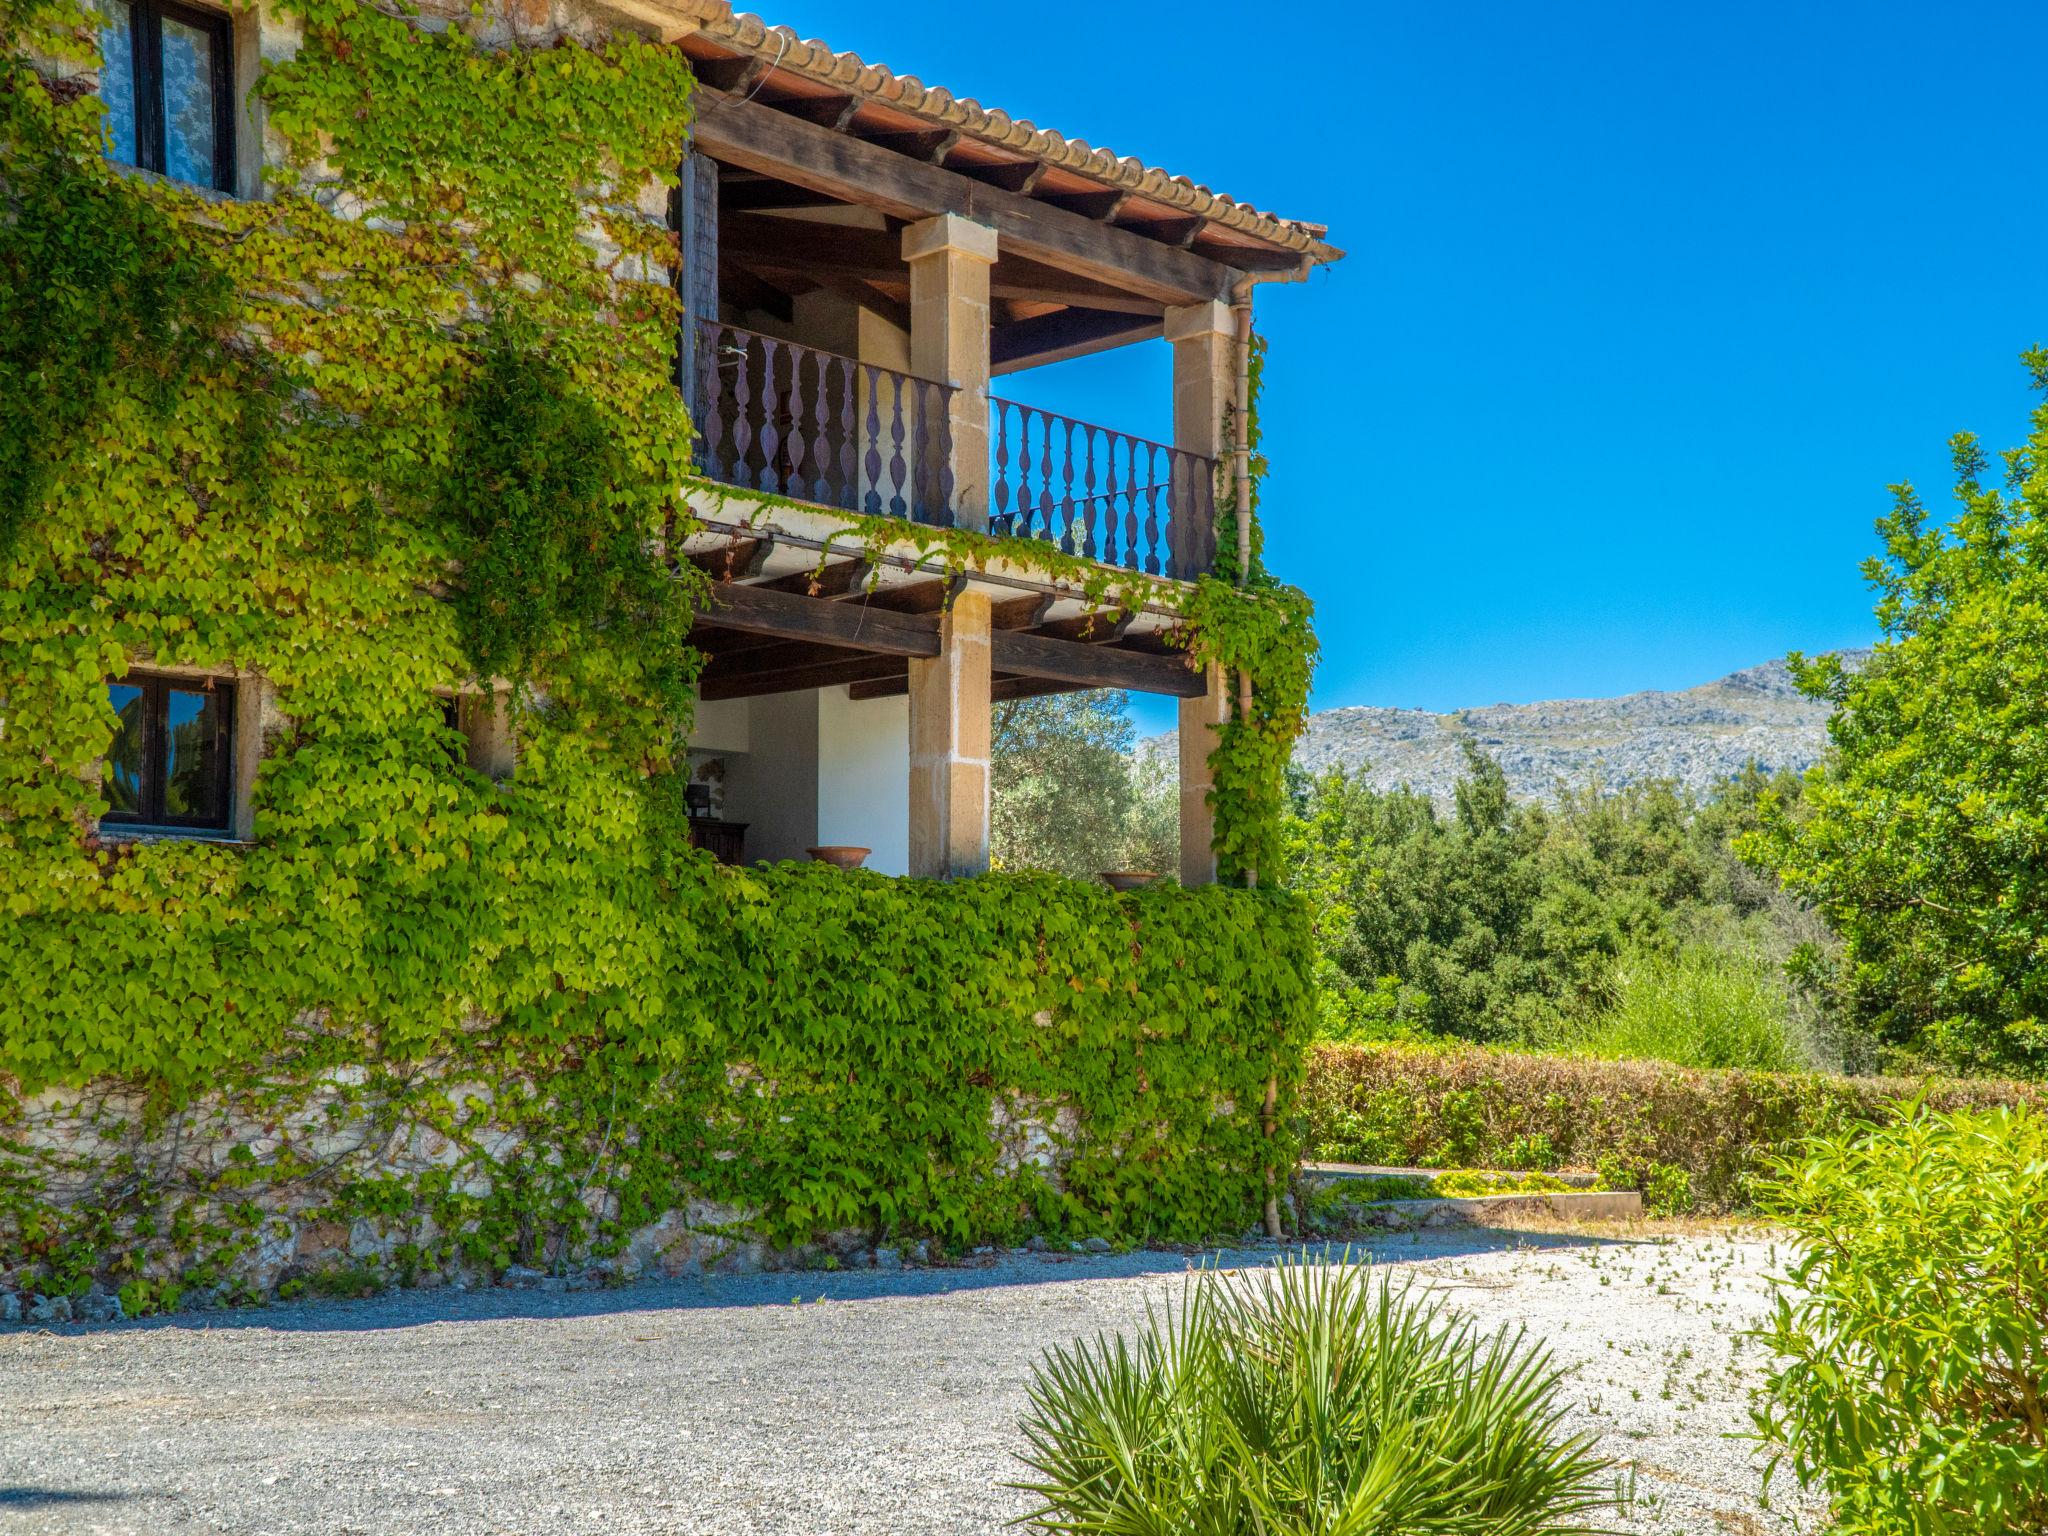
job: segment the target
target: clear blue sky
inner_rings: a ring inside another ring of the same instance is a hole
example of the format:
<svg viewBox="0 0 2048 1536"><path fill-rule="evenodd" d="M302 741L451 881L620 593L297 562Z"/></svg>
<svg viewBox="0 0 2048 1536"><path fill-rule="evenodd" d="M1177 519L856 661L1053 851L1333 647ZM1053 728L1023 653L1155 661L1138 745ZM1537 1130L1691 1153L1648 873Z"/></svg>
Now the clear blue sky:
<svg viewBox="0 0 2048 1536"><path fill-rule="evenodd" d="M2000 448L2020 440L2031 399L2016 354L2048 336L2048 6L2036 1L1641 4L1639 0L1236 6L1201 0L1097 0L1079 12L910 0L872 6L787 0L765 19L1284 214L1328 223L1350 257L1305 287L1264 289L1258 316L1272 343L1264 418L1273 466L1265 507L1271 563L1316 597L1323 648L1316 707L1364 703L1433 708L1686 686L1784 652L1870 641L1869 596L1857 573L1892 480L1911 478L1945 514L1948 434L1969 427ZM1158 343L1003 381L1015 393L1111 426L1163 435L1169 415L1165 347Z"/></svg>

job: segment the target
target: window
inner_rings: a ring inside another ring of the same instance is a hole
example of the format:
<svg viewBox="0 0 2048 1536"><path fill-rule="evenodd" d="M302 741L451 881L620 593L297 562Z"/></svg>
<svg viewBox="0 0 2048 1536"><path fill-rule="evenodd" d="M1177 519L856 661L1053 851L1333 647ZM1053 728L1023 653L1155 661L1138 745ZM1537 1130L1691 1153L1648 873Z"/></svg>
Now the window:
<svg viewBox="0 0 2048 1536"><path fill-rule="evenodd" d="M231 827L234 682L230 679L156 677L137 674L108 686L109 697L121 724L103 765L103 790L111 806L102 823L222 831Z"/></svg>
<svg viewBox="0 0 2048 1536"><path fill-rule="evenodd" d="M184 181L232 191L234 169L230 23L226 16L162 0L101 0L103 68L101 92L107 111L111 158Z"/></svg>

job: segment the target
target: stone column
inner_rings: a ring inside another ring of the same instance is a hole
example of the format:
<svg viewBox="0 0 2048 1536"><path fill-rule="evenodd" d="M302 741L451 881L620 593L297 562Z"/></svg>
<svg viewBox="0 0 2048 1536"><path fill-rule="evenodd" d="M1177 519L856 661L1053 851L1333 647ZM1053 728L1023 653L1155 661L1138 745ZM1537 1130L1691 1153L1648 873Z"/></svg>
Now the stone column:
<svg viewBox="0 0 2048 1536"><path fill-rule="evenodd" d="M1218 743L1220 726L1230 718L1230 693L1227 673L1212 663L1205 668L1206 690L1202 696L1180 699L1178 715L1180 878L1185 887L1214 883L1218 875L1214 849L1214 812L1208 800L1213 781L1209 760Z"/></svg>
<svg viewBox="0 0 2048 1536"><path fill-rule="evenodd" d="M1224 461L1224 420L1233 403L1236 380L1236 338L1234 313L1226 303L1216 301L1166 309L1165 334L1173 349L1174 447L1216 461L1216 492L1220 498L1229 466ZM1174 527L1171 548L1177 572L1206 569L1214 559L1214 530Z"/></svg>
<svg viewBox="0 0 2048 1536"><path fill-rule="evenodd" d="M1173 349L1174 446L1215 459L1222 457L1223 421L1235 387L1235 321L1231 307L1219 300L1165 310L1165 335Z"/></svg>
<svg viewBox="0 0 2048 1536"><path fill-rule="evenodd" d="M991 602L986 592L961 591L940 624L938 657L909 660L909 873L914 876L952 878L980 873L988 869L991 731Z"/></svg>
<svg viewBox="0 0 2048 1536"><path fill-rule="evenodd" d="M1223 475L1224 421L1235 390L1235 320L1228 304L1210 302L1167 309L1164 329L1174 354L1174 447L1218 461L1218 476ZM1181 880L1187 887L1214 882L1217 871L1213 847L1214 813L1207 800L1213 782L1208 760L1217 743L1217 730L1230 716L1228 678L1213 665L1207 669L1205 695L1180 700L1178 723L1180 786ZM1176 530L1173 548L1176 563L1206 564L1213 554L1209 530Z"/></svg>
<svg viewBox="0 0 2048 1536"><path fill-rule="evenodd" d="M911 371L920 377L956 386L950 402L952 509L957 527L986 531L989 501L990 272L998 251L994 229L950 213L909 225L902 233L902 251L911 279Z"/></svg>

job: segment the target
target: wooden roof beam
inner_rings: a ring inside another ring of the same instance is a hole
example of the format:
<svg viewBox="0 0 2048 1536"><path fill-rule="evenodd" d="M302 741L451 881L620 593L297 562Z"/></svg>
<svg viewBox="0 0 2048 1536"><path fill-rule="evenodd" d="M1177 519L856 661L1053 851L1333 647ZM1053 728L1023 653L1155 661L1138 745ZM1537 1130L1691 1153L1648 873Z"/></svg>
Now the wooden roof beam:
<svg viewBox="0 0 2048 1536"><path fill-rule="evenodd" d="M876 566L864 559L847 559L828 563L823 566L787 575L758 585L768 589L834 599L864 595L864 590Z"/></svg>
<svg viewBox="0 0 2048 1536"><path fill-rule="evenodd" d="M781 110L834 131L845 131L850 125L863 103L862 98L852 94L787 100L779 104Z"/></svg>
<svg viewBox="0 0 2048 1536"><path fill-rule="evenodd" d="M738 55L724 58L691 60L691 67L701 85L743 96L761 82L772 66L772 60L759 56Z"/></svg>
<svg viewBox="0 0 2048 1536"><path fill-rule="evenodd" d="M742 582L758 576L774 545L772 537L738 538L719 548L690 552L684 558L717 581Z"/></svg>
<svg viewBox="0 0 2048 1536"><path fill-rule="evenodd" d="M907 680L907 661L900 656L854 656L846 660L705 679L700 685L700 697L708 702L786 692L801 691L903 676Z"/></svg>
<svg viewBox="0 0 2048 1536"><path fill-rule="evenodd" d="M1114 688L1179 697L1199 697L1207 687L1203 675L1189 667L1184 657L1155 655L1100 645L1090 645L1014 631L994 631L991 635L991 670L1088 687Z"/></svg>
<svg viewBox="0 0 2048 1536"><path fill-rule="evenodd" d="M906 286L909 275L897 236L871 230L776 217L735 208L720 224L721 255L752 269L824 281L827 276ZM1048 303L1159 317L1166 308L1160 301L1013 256L1005 256L990 270L991 297L1030 303Z"/></svg>
<svg viewBox="0 0 2048 1536"><path fill-rule="evenodd" d="M1036 188L1049 168L1041 161L1036 160L1010 164L966 166L960 168L963 173L974 179L1016 194L1029 195Z"/></svg>
<svg viewBox="0 0 2048 1536"><path fill-rule="evenodd" d="M1104 189L1086 193L1045 196L1041 200L1049 206L1062 208L1098 222L1113 222L1131 196L1127 191L1119 189Z"/></svg>
<svg viewBox="0 0 2048 1536"><path fill-rule="evenodd" d="M1176 306L1226 298L1239 270L1196 251L1176 248L1114 225L1105 224L822 127L741 97L702 89L693 136L696 148L720 160L911 220L949 211L995 228L1002 249Z"/></svg>
<svg viewBox="0 0 2048 1536"><path fill-rule="evenodd" d="M1162 336L1163 320L1077 307L996 327L990 335L992 374L1001 375Z"/></svg>
<svg viewBox="0 0 2048 1536"><path fill-rule="evenodd" d="M862 651L899 656L933 657L938 654L937 623L930 615L893 612L867 604L831 602L762 587L721 583L714 585L701 621L710 627L820 641Z"/></svg>

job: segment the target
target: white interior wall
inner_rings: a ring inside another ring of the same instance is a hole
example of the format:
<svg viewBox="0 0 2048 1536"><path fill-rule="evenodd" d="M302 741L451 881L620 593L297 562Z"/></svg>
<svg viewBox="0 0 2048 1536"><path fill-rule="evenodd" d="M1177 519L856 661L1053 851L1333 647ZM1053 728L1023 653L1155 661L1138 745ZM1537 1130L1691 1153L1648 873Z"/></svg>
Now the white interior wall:
<svg viewBox="0 0 2048 1536"><path fill-rule="evenodd" d="M747 701L749 750L745 755L744 783L728 784L726 818L749 823L745 844L746 862L804 860L807 848L819 842L819 693L809 691L757 696Z"/></svg>
<svg viewBox="0 0 2048 1536"><path fill-rule="evenodd" d="M745 862L806 859L808 847L833 844L869 847L866 867L895 876L908 872L908 698L903 696L855 702L845 686L699 705L689 748L693 762L716 756L722 770L721 813L726 820L746 823Z"/></svg>
<svg viewBox="0 0 2048 1536"><path fill-rule="evenodd" d="M905 695L854 702L842 685L816 694L819 704L817 835L820 843L865 846L872 850L864 866L891 875L904 875L908 869L909 770L908 699Z"/></svg>

